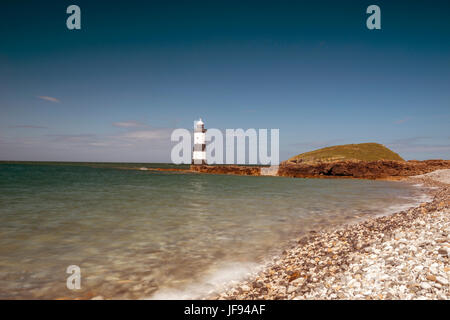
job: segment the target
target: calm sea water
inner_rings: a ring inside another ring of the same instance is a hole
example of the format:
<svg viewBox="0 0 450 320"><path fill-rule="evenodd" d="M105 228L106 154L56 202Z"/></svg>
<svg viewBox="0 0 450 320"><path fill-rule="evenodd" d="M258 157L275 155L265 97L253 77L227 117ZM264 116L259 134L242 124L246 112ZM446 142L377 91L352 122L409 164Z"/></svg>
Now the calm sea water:
<svg viewBox="0 0 450 320"><path fill-rule="evenodd" d="M62 164L0 164L0 298L87 298L99 295L109 298L192 298L214 289L218 283L241 276L285 246L289 240L311 229L318 229L397 210L415 204L422 190L399 182L323 179L298 179L275 177L255 177L154 172L121 169L151 165L104 164L74 165ZM69 291L66 286L68 265L78 265L81 269L81 290Z"/></svg>

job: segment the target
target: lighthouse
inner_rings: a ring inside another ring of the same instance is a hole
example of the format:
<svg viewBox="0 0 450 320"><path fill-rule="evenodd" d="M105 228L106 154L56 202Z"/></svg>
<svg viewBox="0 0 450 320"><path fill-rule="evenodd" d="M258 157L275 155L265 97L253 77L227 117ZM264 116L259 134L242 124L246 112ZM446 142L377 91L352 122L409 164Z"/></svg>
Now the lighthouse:
<svg viewBox="0 0 450 320"><path fill-rule="evenodd" d="M201 118L199 120L194 122L194 146L193 151L192 164L197 165L207 164L206 163L206 130L204 127L204 123Z"/></svg>

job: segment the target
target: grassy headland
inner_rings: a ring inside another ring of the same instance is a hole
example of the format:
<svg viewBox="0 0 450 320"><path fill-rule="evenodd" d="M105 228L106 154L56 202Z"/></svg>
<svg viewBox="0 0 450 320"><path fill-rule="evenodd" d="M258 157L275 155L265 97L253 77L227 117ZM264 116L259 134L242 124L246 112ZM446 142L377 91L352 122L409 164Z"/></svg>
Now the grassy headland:
<svg viewBox="0 0 450 320"><path fill-rule="evenodd" d="M327 162L347 160L374 161L381 160L389 160L404 161L404 159L394 152L382 145L377 143L362 143L360 144L352 144L332 146L300 154L293 157L288 160L290 162Z"/></svg>

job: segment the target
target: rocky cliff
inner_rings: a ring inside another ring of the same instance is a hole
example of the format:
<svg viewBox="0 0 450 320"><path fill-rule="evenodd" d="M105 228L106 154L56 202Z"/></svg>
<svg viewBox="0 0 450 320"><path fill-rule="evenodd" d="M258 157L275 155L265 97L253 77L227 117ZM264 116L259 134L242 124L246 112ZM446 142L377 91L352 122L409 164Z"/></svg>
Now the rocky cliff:
<svg viewBox="0 0 450 320"><path fill-rule="evenodd" d="M307 163L295 163L287 161L280 165L278 173L279 176L294 177L335 177L364 178L373 179L380 178L401 177L417 175L440 169L446 169L450 168L450 160L402 161L387 160L369 161L345 160L343 161Z"/></svg>

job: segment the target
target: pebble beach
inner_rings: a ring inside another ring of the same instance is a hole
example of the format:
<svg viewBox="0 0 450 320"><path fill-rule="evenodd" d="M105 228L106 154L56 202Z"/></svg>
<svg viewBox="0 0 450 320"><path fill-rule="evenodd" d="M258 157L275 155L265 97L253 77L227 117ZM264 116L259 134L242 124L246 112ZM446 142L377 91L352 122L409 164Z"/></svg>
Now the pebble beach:
<svg viewBox="0 0 450 320"><path fill-rule="evenodd" d="M337 299L344 300L387 299L424 300L431 299L446 300L450 298L449 286L450 272L450 169L443 169L422 175L406 178L405 182L424 186L432 200L416 207L387 216L375 217L364 221L342 226L334 230L323 230L313 231L295 240L295 244L267 263L259 271L240 282L229 286L221 293L206 298L223 300L264 299L322 300Z"/></svg>

